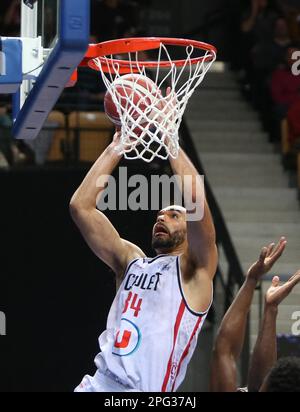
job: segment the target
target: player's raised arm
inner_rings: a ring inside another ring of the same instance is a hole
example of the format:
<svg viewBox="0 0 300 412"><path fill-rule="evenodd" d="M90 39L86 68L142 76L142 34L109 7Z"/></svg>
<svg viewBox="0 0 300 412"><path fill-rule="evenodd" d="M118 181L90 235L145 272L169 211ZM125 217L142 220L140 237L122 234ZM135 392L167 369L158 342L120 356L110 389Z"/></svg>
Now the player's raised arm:
<svg viewBox="0 0 300 412"><path fill-rule="evenodd" d="M293 289L300 281L300 269L285 283L280 286L280 280L278 276L274 276L272 280L272 284L267 291L265 295L265 303L264 314L261 327L255 346L251 360L248 382L249 391L254 392L259 391L264 381L271 369L275 364L277 360L276 324L279 304L290 294ZM267 383L265 381L263 390L264 388L266 390Z"/></svg>
<svg viewBox="0 0 300 412"><path fill-rule="evenodd" d="M170 162L174 175L178 175L182 183L182 188L184 195L184 200L187 211L186 220L187 218L187 239L188 243L187 258L198 268L202 269L202 272L206 274L210 280L214 277L216 271L217 261L217 252L215 230L213 220L206 200L203 186L203 182L196 169L184 151L180 147L177 159L170 158ZM197 208L201 215L199 220L188 219L195 213ZM195 210L189 210L192 202L195 206Z"/></svg>
<svg viewBox="0 0 300 412"><path fill-rule="evenodd" d="M72 197L70 204L70 209L71 215L86 241L89 246L98 257L102 260L119 276L123 275L129 261L133 259L144 255L142 251L135 245L121 238L117 231L103 213L97 209L96 204L98 198L105 188L109 177L114 169L119 163L121 156L116 152L115 148L118 142L119 133L116 132L114 140L104 151L92 167L82 183Z"/></svg>
<svg viewBox="0 0 300 412"><path fill-rule="evenodd" d="M273 243L268 246L263 248L259 258L249 269L244 283L233 302L227 311L223 319L219 328L213 351L211 373L210 390L216 392L235 392L237 389L237 362L243 347L247 322L247 318L251 305L255 289L262 276L269 271L284 251L286 244L285 238L281 238L277 245Z"/></svg>

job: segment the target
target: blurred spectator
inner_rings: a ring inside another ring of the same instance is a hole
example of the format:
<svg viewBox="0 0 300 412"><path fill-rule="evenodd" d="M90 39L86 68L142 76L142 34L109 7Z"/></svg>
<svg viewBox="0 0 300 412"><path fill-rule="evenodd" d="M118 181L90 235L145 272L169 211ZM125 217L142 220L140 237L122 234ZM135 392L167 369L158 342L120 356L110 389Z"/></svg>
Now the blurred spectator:
<svg viewBox="0 0 300 412"><path fill-rule="evenodd" d="M21 0L1 0L0 5L0 17L1 31L1 35L14 37L20 35L20 20L21 22L20 13L20 8Z"/></svg>
<svg viewBox="0 0 300 412"><path fill-rule="evenodd" d="M9 116L7 114L7 110L6 106L0 103L0 169L9 168L9 165L13 163L13 155L11 145L11 138L9 130L11 123Z"/></svg>
<svg viewBox="0 0 300 412"><path fill-rule="evenodd" d="M273 25L273 33L271 39L264 39L261 43L257 43L252 52L253 64L254 69L264 73L266 75L270 74L274 70L284 61L286 55L286 51L288 47L292 42L289 31L288 25L286 19L283 17L277 17Z"/></svg>
<svg viewBox="0 0 300 412"><path fill-rule="evenodd" d="M59 123L47 120L44 124L42 129L39 134L35 139L31 140L25 140L26 145L32 150L34 158L34 163L39 166L41 166L45 164L47 160L47 157L50 151L53 141L54 134L58 127L60 127Z"/></svg>
<svg viewBox="0 0 300 412"><path fill-rule="evenodd" d="M292 57L294 52L300 50L296 47L292 46L287 49L285 65L275 70L272 76L271 84L271 88L272 98L274 103L280 110L285 117L289 108L298 98L300 95L300 76L295 76L292 71L292 67L295 61Z"/></svg>
<svg viewBox="0 0 300 412"><path fill-rule="evenodd" d="M280 124L282 119L285 118L290 107L297 101L300 96L300 76L295 76L292 71L292 67L295 62L292 57L294 52L300 49L296 46L291 46L287 49L285 65L282 67L274 71L271 81L271 94L273 102L274 127L273 134L273 139L278 140L280 135Z"/></svg>
<svg viewBox="0 0 300 412"><path fill-rule="evenodd" d="M260 113L261 119L266 130L270 130L272 128L273 116L270 115L272 104L272 100L270 94L270 80L273 71L283 66L288 48L292 43L289 33L289 29L286 20L282 17L277 17L273 26L273 35L271 40L266 40L258 44L253 48L252 55L252 72L249 71L249 79L251 100L254 106Z"/></svg>
<svg viewBox="0 0 300 412"><path fill-rule="evenodd" d="M280 14L280 8L275 1L267 0L252 0L251 4L251 8L247 11L242 21L241 28L243 33L247 35L249 44L253 46L258 43L272 38L272 32L274 21Z"/></svg>
<svg viewBox="0 0 300 412"><path fill-rule="evenodd" d="M258 77L261 75L256 76L255 70L265 70L265 56L262 57L264 61L260 63L260 58L262 54L262 48L264 48L266 44L270 44L274 38L274 24L275 22L281 14L281 10L276 1L266 0L251 0L251 5L242 17L241 28L241 40L240 54L241 77L244 87L244 91L256 106L257 104L255 98L257 95L257 90L252 90L253 86L257 88L257 78L259 88L260 80Z"/></svg>
<svg viewBox="0 0 300 412"><path fill-rule="evenodd" d="M11 132L11 127L12 125L11 116L8 111L8 106L6 102L1 100L0 103L0 169L8 169L10 166L15 165L22 163L27 163L31 161L30 150L26 147L24 143L20 141L14 141Z"/></svg>
<svg viewBox="0 0 300 412"><path fill-rule="evenodd" d="M272 72L280 66L285 59L287 49L291 42L288 26L286 20L282 17L278 17L274 22L273 31L273 35L271 39L263 41L254 46L252 53L252 72L249 71L249 81L251 88L251 99L254 106L256 108L260 111L264 123L267 124L268 112L268 108L270 105L269 86L269 82Z"/></svg>
<svg viewBox="0 0 300 412"><path fill-rule="evenodd" d="M281 4L288 22L289 27L291 35L293 41L300 41L300 4L299 0L281 0Z"/></svg>
<svg viewBox="0 0 300 412"><path fill-rule="evenodd" d="M112 40L118 38L134 36L139 24L139 11L138 4L132 1L120 0L93 0L92 4L91 23L91 34L95 36L99 42L103 41Z"/></svg>
<svg viewBox="0 0 300 412"><path fill-rule="evenodd" d="M287 116L288 123L289 127L289 140L291 144L294 144L296 141L300 143L300 96L291 106L288 111Z"/></svg>

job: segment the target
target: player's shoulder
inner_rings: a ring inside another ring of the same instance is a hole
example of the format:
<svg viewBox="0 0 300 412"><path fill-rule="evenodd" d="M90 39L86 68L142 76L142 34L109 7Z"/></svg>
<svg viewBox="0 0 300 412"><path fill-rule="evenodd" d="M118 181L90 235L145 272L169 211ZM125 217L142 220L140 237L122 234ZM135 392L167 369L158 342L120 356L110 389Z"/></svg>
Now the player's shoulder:
<svg viewBox="0 0 300 412"><path fill-rule="evenodd" d="M127 240L123 239L122 240L126 246L127 252L127 263L128 263L134 259L147 257L146 256L142 249L140 248L135 244Z"/></svg>

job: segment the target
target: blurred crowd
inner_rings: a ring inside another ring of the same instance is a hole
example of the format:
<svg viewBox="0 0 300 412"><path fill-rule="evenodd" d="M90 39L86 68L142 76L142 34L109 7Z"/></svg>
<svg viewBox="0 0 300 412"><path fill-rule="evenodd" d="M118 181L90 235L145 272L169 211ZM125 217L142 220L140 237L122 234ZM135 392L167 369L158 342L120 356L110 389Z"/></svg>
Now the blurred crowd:
<svg viewBox="0 0 300 412"><path fill-rule="evenodd" d="M300 69L300 2L296 1L272 0L251 0L251 3L241 18L241 50L239 70L244 92L254 106L259 111L265 129L269 132L271 141L280 141L281 121L286 117L290 124L290 140L295 140L296 136L300 136L300 75L296 75L295 70Z"/></svg>

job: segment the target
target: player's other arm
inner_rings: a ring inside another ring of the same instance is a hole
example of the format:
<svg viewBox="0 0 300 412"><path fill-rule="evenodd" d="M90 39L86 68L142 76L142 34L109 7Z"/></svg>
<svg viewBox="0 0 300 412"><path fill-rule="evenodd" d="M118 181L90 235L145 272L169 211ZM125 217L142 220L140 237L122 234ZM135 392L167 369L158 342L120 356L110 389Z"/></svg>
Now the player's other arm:
<svg viewBox="0 0 300 412"><path fill-rule="evenodd" d="M235 392L237 388L237 361L240 355L243 346L248 315L257 281L254 279L247 278L238 293L235 299L226 313L222 321L217 335L212 354L210 385L210 390L214 392Z"/></svg>
<svg viewBox="0 0 300 412"><path fill-rule="evenodd" d="M96 206L97 200L104 190L108 181L110 175L119 162L121 157L115 150L119 136L116 132L114 140L104 151L92 167L83 181L73 196L70 203L70 212L73 219L87 243L94 253L102 260L115 272L117 276L122 276L129 261L135 258L144 256L143 252L135 245L121 238L119 234L104 214L98 210Z"/></svg>
<svg viewBox="0 0 300 412"><path fill-rule="evenodd" d="M211 373L210 390L216 392L229 392L236 391L237 387L237 362L243 347L247 322L247 316L249 312L255 289L262 276L269 271L284 251L286 244L285 238L281 238L277 245L273 243L262 249L259 259L250 267L243 285L237 295L224 317L219 328L213 351Z"/></svg>
<svg viewBox="0 0 300 412"><path fill-rule="evenodd" d="M280 286L280 280L278 276L273 277L272 283L271 287L267 290L265 297L265 303L264 314L262 324L256 343L251 360L249 372L248 385L249 391L254 392L259 391L265 379L277 360L276 324L276 322L278 311L278 306L290 293L293 289L300 281L300 269L284 284Z"/></svg>
<svg viewBox="0 0 300 412"><path fill-rule="evenodd" d="M214 225L211 213L205 197L203 182L196 169L184 151L180 147L178 157L175 159L170 158L170 162L174 175L179 176L182 184L182 188L184 196L184 203L187 210L187 235L188 245L187 258L193 263L196 268L201 269L201 273L205 275L210 282L213 278L216 271L218 254L216 244L216 238ZM191 220L190 217L196 210L197 214L202 207L203 209L199 220ZM196 206L196 209L192 210L190 209Z"/></svg>

